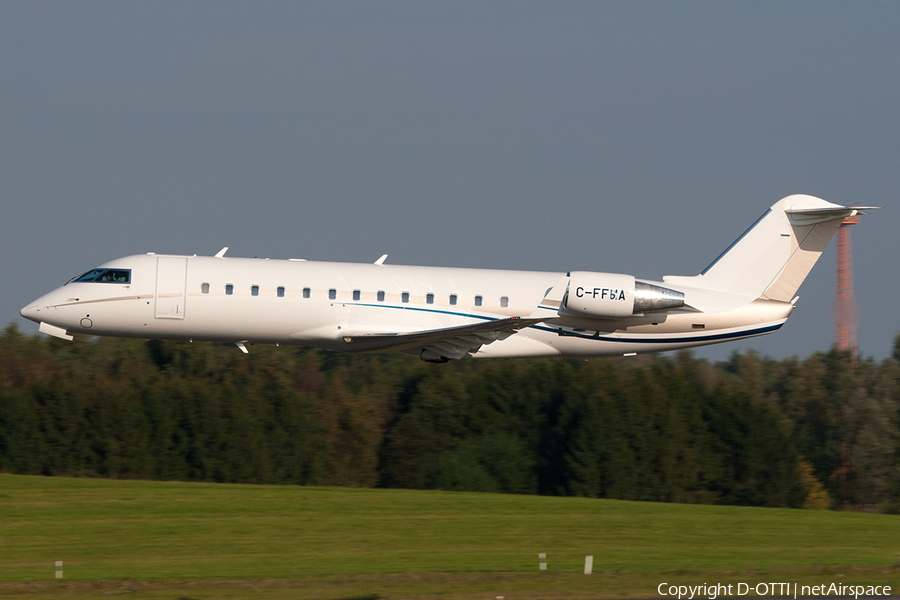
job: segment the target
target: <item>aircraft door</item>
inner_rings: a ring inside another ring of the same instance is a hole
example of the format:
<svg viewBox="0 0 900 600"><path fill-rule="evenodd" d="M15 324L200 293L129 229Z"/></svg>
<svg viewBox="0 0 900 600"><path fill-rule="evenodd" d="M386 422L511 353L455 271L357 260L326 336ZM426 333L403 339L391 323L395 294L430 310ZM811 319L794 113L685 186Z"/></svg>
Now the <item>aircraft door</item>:
<svg viewBox="0 0 900 600"><path fill-rule="evenodd" d="M187 258L177 257L162 257L158 257L155 298L155 318L183 319L185 310Z"/></svg>

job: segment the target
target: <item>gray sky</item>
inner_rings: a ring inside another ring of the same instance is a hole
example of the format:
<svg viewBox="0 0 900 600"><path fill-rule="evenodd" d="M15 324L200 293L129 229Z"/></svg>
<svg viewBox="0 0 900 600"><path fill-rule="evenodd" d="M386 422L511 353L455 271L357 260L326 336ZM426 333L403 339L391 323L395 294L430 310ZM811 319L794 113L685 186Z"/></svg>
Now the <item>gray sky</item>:
<svg viewBox="0 0 900 600"><path fill-rule="evenodd" d="M18 316L19 308L67 279L111 258L143 252L212 254L228 244L230 255L370 262L387 252L391 263L565 271L584 270L623 272L647 278L697 274L770 205L790 193L807 193L838 202L885 206L852 230L862 356L887 357L900 327L894 300L900 298L896 258L900 164L900 2L675 2L442 2L301 3L255 2L0 2L0 154L0 312L29 333L38 328ZM828 349L833 340L834 244L800 290L799 308L778 334L698 351L713 360L750 347L777 358Z"/></svg>

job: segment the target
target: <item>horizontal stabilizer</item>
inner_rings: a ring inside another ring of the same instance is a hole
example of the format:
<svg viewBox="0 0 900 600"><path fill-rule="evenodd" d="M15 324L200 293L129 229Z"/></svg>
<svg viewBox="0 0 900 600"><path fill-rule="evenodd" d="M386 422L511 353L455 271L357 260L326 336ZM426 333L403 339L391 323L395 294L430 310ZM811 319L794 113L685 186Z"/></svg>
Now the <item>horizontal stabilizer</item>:
<svg viewBox="0 0 900 600"><path fill-rule="evenodd" d="M825 208L791 208L784 211L789 217L791 223L798 225L809 225L826 222L837 219L842 219L860 214L865 214L863 210L873 210L880 207L868 206L858 206L848 207L836 206Z"/></svg>

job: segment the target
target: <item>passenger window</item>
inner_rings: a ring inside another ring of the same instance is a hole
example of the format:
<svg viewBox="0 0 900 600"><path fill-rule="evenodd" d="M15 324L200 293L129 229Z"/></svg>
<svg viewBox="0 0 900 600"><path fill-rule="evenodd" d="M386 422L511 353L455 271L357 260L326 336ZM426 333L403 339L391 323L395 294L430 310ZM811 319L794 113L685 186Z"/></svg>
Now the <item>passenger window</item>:
<svg viewBox="0 0 900 600"><path fill-rule="evenodd" d="M311 296L311 290L309 287L305 287L302 291L302 297L305 298L310 298Z"/></svg>
<svg viewBox="0 0 900 600"><path fill-rule="evenodd" d="M277 288L277 297L284 297L285 295L285 287L281 286Z"/></svg>
<svg viewBox="0 0 900 600"><path fill-rule="evenodd" d="M328 293L328 298L332 300L336 299L336 289L330 289Z"/></svg>
<svg viewBox="0 0 900 600"><path fill-rule="evenodd" d="M228 295L232 295L234 287L233 284L226 284L225 289L225 294Z"/></svg>
<svg viewBox="0 0 900 600"><path fill-rule="evenodd" d="M434 294L432 293L428 293L426 296L426 303L429 304L433 304L434 302Z"/></svg>
<svg viewBox="0 0 900 600"><path fill-rule="evenodd" d="M258 296L259 294L259 287L258 285L255 285L251 286L251 295L254 296Z"/></svg>
<svg viewBox="0 0 900 600"><path fill-rule="evenodd" d="M361 294L360 290L355 290L353 291L353 295L352 297L354 301L359 301L361 296Z"/></svg>
<svg viewBox="0 0 900 600"><path fill-rule="evenodd" d="M483 300L482 296L478 295L476 295L474 299L474 305L479 307L482 306Z"/></svg>
<svg viewBox="0 0 900 600"><path fill-rule="evenodd" d="M454 306L457 305L457 295L452 293L449 297L449 304Z"/></svg>
<svg viewBox="0 0 900 600"><path fill-rule="evenodd" d="M503 295L500 299L500 306L505 308L508 307L509 301L508 297L504 296Z"/></svg>
<svg viewBox="0 0 900 600"><path fill-rule="evenodd" d="M210 284L208 283L202 283L201 286L201 293L204 294L208 294L210 289Z"/></svg>
<svg viewBox="0 0 900 600"><path fill-rule="evenodd" d="M408 303L409 301L410 296L409 292L402 292L401 297L401 301L404 303Z"/></svg>
<svg viewBox="0 0 900 600"><path fill-rule="evenodd" d="M385 300L385 291L381 290L377 292L377 301L382 302L386 301Z"/></svg>

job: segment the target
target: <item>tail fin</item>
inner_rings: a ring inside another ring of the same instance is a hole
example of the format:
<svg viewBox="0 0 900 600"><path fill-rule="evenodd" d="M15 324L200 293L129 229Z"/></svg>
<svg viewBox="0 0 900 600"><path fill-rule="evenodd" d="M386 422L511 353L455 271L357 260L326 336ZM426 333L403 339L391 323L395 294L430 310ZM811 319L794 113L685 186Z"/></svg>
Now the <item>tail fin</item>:
<svg viewBox="0 0 900 600"><path fill-rule="evenodd" d="M861 210L875 207L847 207L830 203L815 197L806 195L791 195L777 202L699 275L692 277L664 277L664 281L705 289L717 290L751 298L763 297L771 300L790 301L846 217L858 214Z"/></svg>

